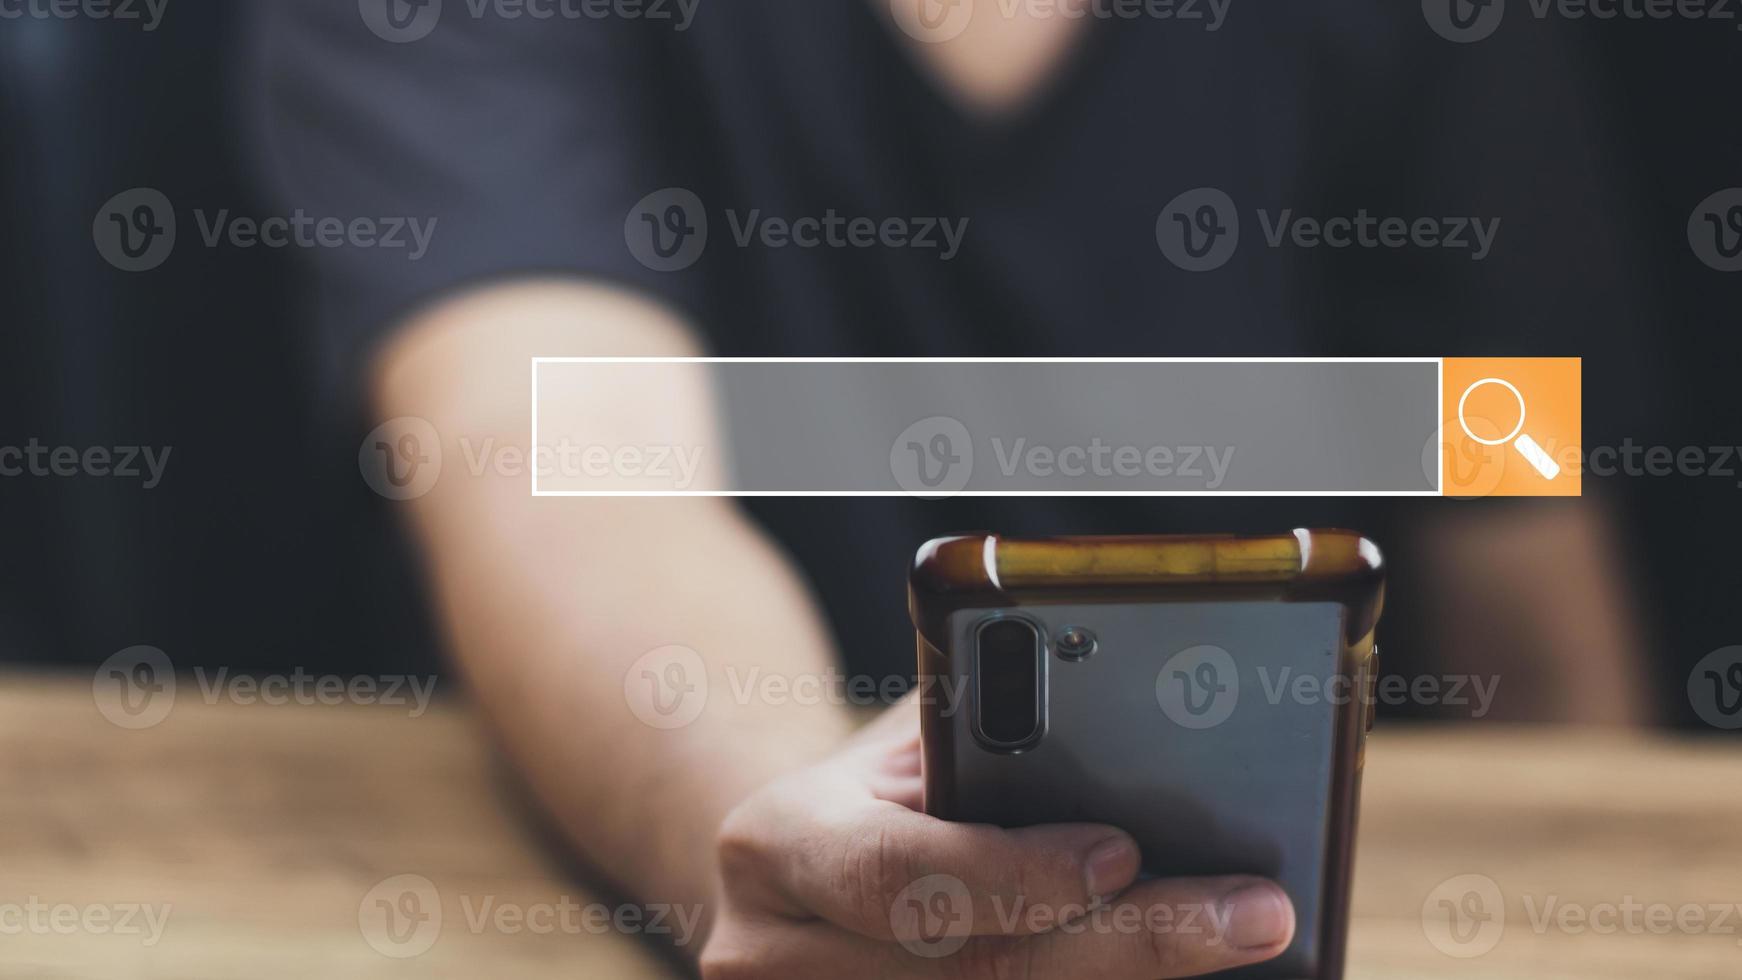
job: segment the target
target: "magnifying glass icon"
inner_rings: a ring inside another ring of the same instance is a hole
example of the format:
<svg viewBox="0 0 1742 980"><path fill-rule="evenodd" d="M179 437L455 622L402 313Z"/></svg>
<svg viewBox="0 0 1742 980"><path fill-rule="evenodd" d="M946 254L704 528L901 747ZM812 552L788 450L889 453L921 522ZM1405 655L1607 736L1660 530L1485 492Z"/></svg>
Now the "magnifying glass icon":
<svg viewBox="0 0 1742 980"><path fill-rule="evenodd" d="M1515 385L1503 379L1491 377L1476 381L1465 390L1458 403L1458 418L1460 426L1469 438L1482 445L1499 446L1511 442L1518 451L1545 479L1554 480L1562 469L1531 436L1522 432L1525 422L1526 405L1523 395ZM1514 429L1504 437L1497 439L1486 439L1479 436L1472 430L1465 416L1465 405L1472 394L1485 385L1500 385L1511 392L1518 402L1520 419Z"/></svg>

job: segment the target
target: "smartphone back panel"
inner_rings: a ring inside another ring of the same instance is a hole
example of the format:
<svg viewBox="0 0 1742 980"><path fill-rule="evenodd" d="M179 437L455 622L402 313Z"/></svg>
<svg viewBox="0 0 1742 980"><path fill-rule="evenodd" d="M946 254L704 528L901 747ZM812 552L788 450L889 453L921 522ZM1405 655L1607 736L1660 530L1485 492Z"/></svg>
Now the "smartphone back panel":
<svg viewBox="0 0 1742 980"><path fill-rule="evenodd" d="M1319 896L1323 893L1337 713L1333 700L1349 693L1337 680L1344 609L1335 603L1249 601L1030 606L960 610L950 616L950 677L956 678L957 710L946 709L954 733L955 819L1012 826L1068 822L1106 823L1130 831L1143 849L1146 874L1188 876L1248 873L1276 879L1297 902L1295 944L1270 966L1289 976L1311 976L1318 966ZM1048 640L1041 661L1042 732L1032 745L1018 752L988 744L974 731L981 677L975 661L976 633L989 620L1011 616L1029 619ZM1096 639L1094 652L1077 660L1060 655L1051 639L1068 627L1087 629Z"/></svg>
<svg viewBox="0 0 1742 980"><path fill-rule="evenodd" d="M988 534L938 540L922 548L909 587L927 696L922 706L926 810L941 818L1013 827L1062 822L1102 822L1131 832L1143 849L1145 873L1156 877L1256 874L1278 881L1292 898L1298 916L1295 942L1276 960L1229 975L1247 978L1335 978L1342 973L1360 772L1375 664L1373 633L1382 603L1383 581L1377 548L1349 531L1301 531L1269 537L1127 537L1007 541Z"/></svg>

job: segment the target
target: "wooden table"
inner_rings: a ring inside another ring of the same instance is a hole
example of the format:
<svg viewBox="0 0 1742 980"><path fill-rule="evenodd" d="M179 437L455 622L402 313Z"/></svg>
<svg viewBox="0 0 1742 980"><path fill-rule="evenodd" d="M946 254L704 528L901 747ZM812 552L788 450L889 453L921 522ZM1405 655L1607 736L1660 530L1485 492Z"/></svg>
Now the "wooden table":
<svg viewBox="0 0 1742 980"><path fill-rule="evenodd" d="M0 978L454 977L648 978L674 975L642 942L612 933L474 929L467 918L485 903L529 910L595 902L530 834L473 719L463 705L442 703L416 720L404 708L209 704L181 695L166 721L141 731L119 729L97 713L87 676L0 674ZM1735 742L1497 728L1386 730L1382 726L1369 749L1350 973L1355 978L1726 978L1742 974L1742 757ZM416 957L396 960L370 944L404 952L383 935L371 888L401 873L426 877L438 894L444 920L433 945ZM1637 900L1636 930L1599 934L1532 922L1550 900L1586 911ZM100 906L116 917L132 906L171 906L159 941L149 946L143 911L134 915L135 934L77 926L56 932L53 919ZM1483 878L1498 888L1505 926L1496 943L1470 919L1459 946L1442 900L1469 910ZM1730 918L1695 933L1650 934L1650 904L1668 908L1731 905ZM34 903L38 926L19 928L21 908Z"/></svg>

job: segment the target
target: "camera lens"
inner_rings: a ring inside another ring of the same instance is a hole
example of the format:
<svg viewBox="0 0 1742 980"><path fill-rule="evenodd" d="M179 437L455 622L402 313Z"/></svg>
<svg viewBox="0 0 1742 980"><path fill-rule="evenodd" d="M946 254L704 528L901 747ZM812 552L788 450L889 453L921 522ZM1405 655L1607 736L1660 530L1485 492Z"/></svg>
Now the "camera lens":
<svg viewBox="0 0 1742 980"><path fill-rule="evenodd" d="M976 635L977 720L979 733L983 740L998 748L1020 748L1035 740L1042 731L1041 685L1043 637L1034 623L1018 618L1002 618L989 621L981 626Z"/></svg>
<svg viewBox="0 0 1742 980"><path fill-rule="evenodd" d="M1067 626L1059 633L1056 643L1057 652L1063 658L1069 660L1082 660L1096 652L1098 642L1093 632L1081 627Z"/></svg>

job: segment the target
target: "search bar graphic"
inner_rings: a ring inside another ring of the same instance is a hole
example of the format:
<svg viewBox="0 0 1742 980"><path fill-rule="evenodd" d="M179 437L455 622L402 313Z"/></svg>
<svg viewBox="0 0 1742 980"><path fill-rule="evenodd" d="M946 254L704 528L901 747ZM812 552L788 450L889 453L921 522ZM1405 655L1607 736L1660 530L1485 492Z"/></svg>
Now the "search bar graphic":
<svg viewBox="0 0 1742 980"><path fill-rule="evenodd" d="M1164 496L1410 496L1578 493L1577 472L1564 472L1556 457L1578 449L1578 359L1306 358L1097 358L1075 359L581 358L551 357L532 359L532 491L535 496ZM1530 404L1531 434L1525 433L1525 405Z"/></svg>

